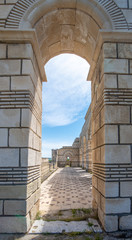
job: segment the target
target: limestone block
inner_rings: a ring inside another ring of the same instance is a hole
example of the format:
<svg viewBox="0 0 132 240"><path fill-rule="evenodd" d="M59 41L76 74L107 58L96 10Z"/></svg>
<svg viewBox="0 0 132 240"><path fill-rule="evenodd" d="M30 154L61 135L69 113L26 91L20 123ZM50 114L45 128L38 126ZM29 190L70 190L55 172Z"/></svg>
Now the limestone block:
<svg viewBox="0 0 132 240"><path fill-rule="evenodd" d="M31 78L29 77L31 76L14 76L12 77L11 78L11 90L27 90L31 91L32 94L34 94L35 89Z"/></svg>
<svg viewBox="0 0 132 240"><path fill-rule="evenodd" d="M1 148L0 149L0 167L18 167L19 165L19 150L17 149Z"/></svg>
<svg viewBox="0 0 132 240"><path fill-rule="evenodd" d="M126 182L121 182L120 185L120 193L121 191L120 195L121 193L121 197L131 197L132 195L132 182L128 181Z"/></svg>
<svg viewBox="0 0 132 240"><path fill-rule="evenodd" d="M73 39L74 33L74 26L70 25L64 25L62 26L61 37L61 50L69 50L69 51L74 49Z"/></svg>
<svg viewBox="0 0 132 240"><path fill-rule="evenodd" d="M4 215L26 215L26 201L24 200L18 200L20 201L12 200L5 200L4 203Z"/></svg>
<svg viewBox="0 0 132 240"><path fill-rule="evenodd" d="M34 205L34 203L35 193L34 193L26 200L26 204L27 212L29 212Z"/></svg>
<svg viewBox="0 0 132 240"><path fill-rule="evenodd" d="M96 163L101 161L100 156L101 158L101 150L102 149L98 148L96 149L95 150L95 161Z"/></svg>
<svg viewBox="0 0 132 240"><path fill-rule="evenodd" d="M132 16L131 18L132 14L132 9L123 9L122 11L128 23L131 23L132 21ZM130 6L129 5L129 7L130 7Z"/></svg>
<svg viewBox="0 0 132 240"><path fill-rule="evenodd" d="M97 177L93 176L92 179L92 184L97 190Z"/></svg>
<svg viewBox="0 0 132 240"><path fill-rule="evenodd" d="M16 216L12 217L8 217L10 216L4 217L0 217L0 232L3 233L24 233L28 232L28 231L30 228L30 218L29 213L26 217L22 216L14 217Z"/></svg>
<svg viewBox="0 0 132 240"><path fill-rule="evenodd" d="M127 1L125 0L115 0L116 4L120 7L118 8L127 8ZM132 0L130 0L130 1L131 1Z"/></svg>
<svg viewBox="0 0 132 240"><path fill-rule="evenodd" d="M132 215L128 215L126 216L122 216L120 219L119 224L120 230L132 230Z"/></svg>
<svg viewBox="0 0 132 240"><path fill-rule="evenodd" d="M104 73L123 73L121 74L125 73L128 73L128 60L124 59L104 59Z"/></svg>
<svg viewBox="0 0 132 240"><path fill-rule="evenodd" d="M116 125L105 125L105 143L118 143L118 126Z"/></svg>
<svg viewBox="0 0 132 240"><path fill-rule="evenodd" d="M7 185L9 186L0 186L0 193L1 199L25 199L26 197L26 190L27 186L25 185L9 185L11 186Z"/></svg>
<svg viewBox="0 0 132 240"><path fill-rule="evenodd" d="M2 19L6 19L8 15L12 8L12 5L1 5L0 8L0 18Z"/></svg>
<svg viewBox="0 0 132 240"><path fill-rule="evenodd" d="M132 60L130 60L130 73L132 73Z"/></svg>
<svg viewBox="0 0 132 240"><path fill-rule="evenodd" d="M101 148L101 158L102 162L105 162L107 164L117 164L122 163L126 164L131 163L131 157L130 150L130 146L126 145L106 145L106 146Z"/></svg>
<svg viewBox="0 0 132 240"><path fill-rule="evenodd" d="M113 74L108 75L110 74L105 74L104 77L104 88L117 88L117 76Z"/></svg>
<svg viewBox="0 0 132 240"><path fill-rule="evenodd" d="M118 230L118 217L116 216L105 216L104 225L105 231L108 232L113 232Z"/></svg>
<svg viewBox="0 0 132 240"><path fill-rule="evenodd" d="M9 134L9 146L12 147L28 147L32 146L28 144L30 144L29 141L29 131L30 133L29 129L26 128L16 129L15 128L13 129L14 128L10 129Z"/></svg>
<svg viewBox="0 0 132 240"><path fill-rule="evenodd" d="M104 58L116 58L117 57L116 44L117 43L104 43L103 46L103 52Z"/></svg>
<svg viewBox="0 0 132 240"><path fill-rule="evenodd" d="M118 84L119 88L132 88L132 75L119 75L118 78Z"/></svg>
<svg viewBox="0 0 132 240"><path fill-rule="evenodd" d="M19 127L20 125L20 110L18 109L0 109L0 127Z"/></svg>
<svg viewBox="0 0 132 240"><path fill-rule="evenodd" d="M129 7L132 8L132 1L130 0L129 1Z"/></svg>
<svg viewBox="0 0 132 240"><path fill-rule="evenodd" d="M102 197L102 207L103 211L107 214L126 213L130 213L131 209L131 203L130 199L124 198L108 199L106 199Z"/></svg>
<svg viewBox="0 0 132 240"><path fill-rule="evenodd" d="M118 197L119 195L119 183L117 182L106 182L105 185L105 197Z"/></svg>
<svg viewBox="0 0 132 240"><path fill-rule="evenodd" d="M1 75L14 75L18 74L19 76L20 72L20 68L21 62L20 60L11 60L5 59L7 60L0 60L0 71Z"/></svg>
<svg viewBox="0 0 132 240"><path fill-rule="evenodd" d="M3 215L3 202L4 201L0 200L0 215Z"/></svg>
<svg viewBox="0 0 132 240"><path fill-rule="evenodd" d="M132 125L121 125L120 128L120 143L132 143Z"/></svg>
<svg viewBox="0 0 132 240"><path fill-rule="evenodd" d="M103 195L105 195L105 182L103 180L99 179L98 180L98 191Z"/></svg>
<svg viewBox="0 0 132 240"><path fill-rule="evenodd" d="M103 127L97 132L96 136L97 140L97 146L100 146L104 144L105 142L105 128Z"/></svg>
<svg viewBox="0 0 132 240"><path fill-rule="evenodd" d="M31 128L35 133L37 130L37 121L34 115L31 111L30 109L22 109L22 113L21 126L24 127L28 127Z"/></svg>
<svg viewBox="0 0 132 240"><path fill-rule="evenodd" d="M0 58L6 58L6 44L0 44Z"/></svg>
<svg viewBox="0 0 132 240"><path fill-rule="evenodd" d="M8 130L6 129L2 129L4 128L0 129L0 147L7 147L8 143Z"/></svg>
<svg viewBox="0 0 132 240"><path fill-rule="evenodd" d="M37 155L35 163L36 165L40 165L41 164L41 160L42 156L41 157L41 152L36 151L38 152L36 152Z"/></svg>
<svg viewBox="0 0 132 240"><path fill-rule="evenodd" d="M127 59L131 58L132 54L132 44L119 43L118 46L118 57L121 58L127 58Z"/></svg>
<svg viewBox="0 0 132 240"><path fill-rule="evenodd" d="M31 44L9 44L8 47L8 58L25 58L23 59L29 58L33 59L33 52Z"/></svg>
<svg viewBox="0 0 132 240"><path fill-rule="evenodd" d="M6 0L6 4L12 4L17 2L17 0Z"/></svg>
<svg viewBox="0 0 132 240"><path fill-rule="evenodd" d="M34 150L25 148L26 149L22 148L24 149L21 149L21 166L24 167L28 166L32 166L36 165L36 158L37 152Z"/></svg>
<svg viewBox="0 0 132 240"><path fill-rule="evenodd" d="M60 9L58 13L58 17L60 22L60 24L75 25L76 21L76 13L75 9Z"/></svg>
<svg viewBox="0 0 132 240"><path fill-rule="evenodd" d="M105 108L105 123L109 123L109 124L113 123L117 124L116 123L120 124L118 123L130 123L130 110L128 106L113 106L107 105Z"/></svg>
<svg viewBox="0 0 132 240"><path fill-rule="evenodd" d="M52 44L49 48L49 50L50 56L54 57L52 56L54 56L58 53L60 53L61 49L61 42L56 42L58 43Z"/></svg>
<svg viewBox="0 0 132 240"><path fill-rule="evenodd" d="M25 75L30 75L30 76L32 79L35 85L37 84L37 75L36 74L32 63L31 60L23 60L22 71L22 73L23 75L27 74Z"/></svg>
<svg viewBox="0 0 132 240"><path fill-rule="evenodd" d="M0 77L0 87L1 91L4 90L9 90L10 82L10 81L9 77Z"/></svg>

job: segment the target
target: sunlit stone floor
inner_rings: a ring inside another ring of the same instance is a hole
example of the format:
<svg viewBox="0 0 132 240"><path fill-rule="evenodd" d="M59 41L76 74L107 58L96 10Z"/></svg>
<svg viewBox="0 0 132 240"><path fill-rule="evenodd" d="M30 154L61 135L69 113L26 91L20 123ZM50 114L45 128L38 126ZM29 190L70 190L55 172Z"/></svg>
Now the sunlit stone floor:
<svg viewBox="0 0 132 240"><path fill-rule="evenodd" d="M46 214L49 212L71 209L87 208L91 208L92 206L92 175L84 170L80 168L73 168L68 167L64 168L60 168L50 176L47 180L42 183L41 188L40 209L41 213Z"/></svg>

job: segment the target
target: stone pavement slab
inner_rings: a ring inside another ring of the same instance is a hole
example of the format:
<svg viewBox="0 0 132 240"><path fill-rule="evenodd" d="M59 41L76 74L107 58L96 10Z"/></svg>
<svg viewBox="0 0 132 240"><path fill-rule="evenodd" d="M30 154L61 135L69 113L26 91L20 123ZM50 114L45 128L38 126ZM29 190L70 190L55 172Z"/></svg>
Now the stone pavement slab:
<svg viewBox="0 0 132 240"><path fill-rule="evenodd" d="M49 222L41 220L36 220L33 225L29 233L37 233L35 234L42 233L50 233L54 234L59 233L67 233L78 232L82 233L87 232L97 232L102 233L102 230L97 221L95 219L93 225L91 226L88 225L88 221L73 221L69 222L61 221L53 221ZM95 228L94 226L95 224Z"/></svg>
<svg viewBox="0 0 132 240"><path fill-rule="evenodd" d="M80 168L75 168L67 167L65 168L60 168L50 176L47 180L42 183L41 188L40 206L40 210L42 214L48 214L46 213L62 210L75 209L84 208L89 209L87 208L92 208L92 175L84 170Z"/></svg>

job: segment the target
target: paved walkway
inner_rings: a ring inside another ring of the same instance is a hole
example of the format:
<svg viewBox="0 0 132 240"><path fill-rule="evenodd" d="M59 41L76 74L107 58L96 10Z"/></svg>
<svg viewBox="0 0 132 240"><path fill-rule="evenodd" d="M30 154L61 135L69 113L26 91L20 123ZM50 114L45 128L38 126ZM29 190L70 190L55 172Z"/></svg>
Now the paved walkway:
<svg viewBox="0 0 132 240"><path fill-rule="evenodd" d="M54 211L73 209L86 208L84 209L91 208L92 206L92 175L88 173L80 168L73 168L68 167L64 168L60 168L49 177L41 186L40 210L43 214L45 214Z"/></svg>

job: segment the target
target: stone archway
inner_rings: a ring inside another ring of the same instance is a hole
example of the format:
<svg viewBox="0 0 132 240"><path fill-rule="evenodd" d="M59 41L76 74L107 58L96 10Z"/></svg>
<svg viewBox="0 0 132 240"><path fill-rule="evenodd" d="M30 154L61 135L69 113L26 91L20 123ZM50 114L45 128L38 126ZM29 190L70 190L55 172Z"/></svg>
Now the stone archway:
<svg viewBox="0 0 132 240"><path fill-rule="evenodd" d="M42 89L42 80L46 80L43 66L49 59L58 54L64 52L69 52L77 54L83 57L90 63L91 67L88 79L92 81L92 102L91 106L92 116L92 148L93 170L94 174L93 179L93 207L98 208L98 215L101 222L106 231L114 231L127 229L131 229L131 223L132 217L131 208L132 182L131 169L132 166L131 161L132 130L131 125L131 97L132 87L131 83L132 65L131 55L132 53L132 33L127 31L129 29L129 25L122 11L113 0L103 0L54 1L30 1L18 0L14 5L8 7L4 4L5 13L4 18L0 20L1 27L0 36L1 41L0 46L0 86L1 90L0 95L1 99L0 108L0 133L2 137L0 144L0 157L1 175L0 190L1 194L0 207L0 232L25 232L29 229L38 209L40 186L41 134L41 123L42 101L41 97ZM19 219L16 215L20 215Z"/></svg>

